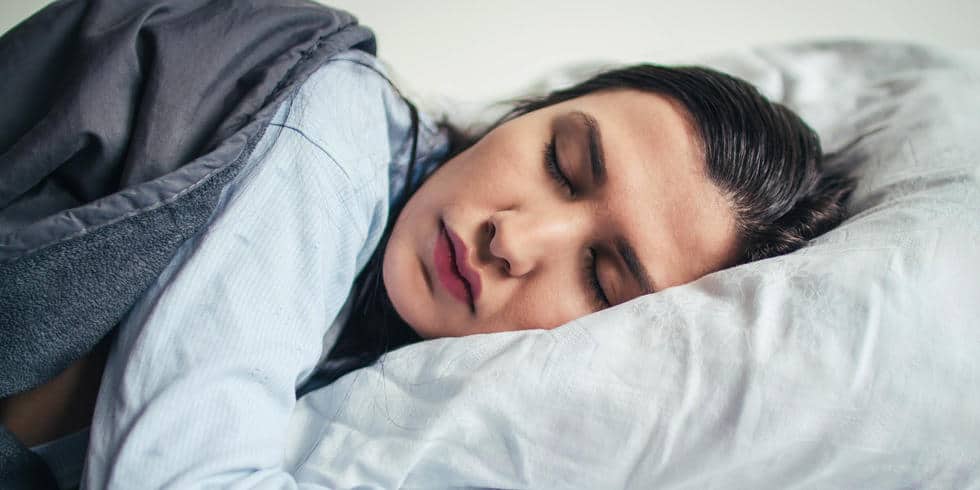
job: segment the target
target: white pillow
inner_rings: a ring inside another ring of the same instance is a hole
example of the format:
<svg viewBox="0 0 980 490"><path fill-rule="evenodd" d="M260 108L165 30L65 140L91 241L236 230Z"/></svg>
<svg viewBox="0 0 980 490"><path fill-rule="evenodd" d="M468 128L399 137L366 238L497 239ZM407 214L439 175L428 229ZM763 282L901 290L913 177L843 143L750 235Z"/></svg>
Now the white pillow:
<svg viewBox="0 0 980 490"><path fill-rule="evenodd" d="M975 53L952 53L908 45L823 42L744 51L712 60L715 65L756 82L769 95L797 109L822 134L825 150L835 150L869 132L846 153L857 161L860 183L849 206L850 219L796 253L730 269L572 322L557 329L503 333L423 342L392 352L378 365L357 371L301 399L291 426L287 459L298 480L327 486L553 488L980 488L980 156L980 60Z"/></svg>

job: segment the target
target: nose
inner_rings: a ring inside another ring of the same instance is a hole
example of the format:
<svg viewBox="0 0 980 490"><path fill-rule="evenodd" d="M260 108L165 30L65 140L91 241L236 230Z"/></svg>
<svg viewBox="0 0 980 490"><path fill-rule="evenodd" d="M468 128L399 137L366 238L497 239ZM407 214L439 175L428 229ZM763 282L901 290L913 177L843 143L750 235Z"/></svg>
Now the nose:
<svg viewBox="0 0 980 490"><path fill-rule="evenodd" d="M578 249L581 245L587 228L585 220L570 213L545 213L509 209L494 213L490 218L488 224L490 239L489 249L492 256L501 260L503 268L510 276L519 277L526 275L545 264L550 259L561 256L565 251Z"/></svg>

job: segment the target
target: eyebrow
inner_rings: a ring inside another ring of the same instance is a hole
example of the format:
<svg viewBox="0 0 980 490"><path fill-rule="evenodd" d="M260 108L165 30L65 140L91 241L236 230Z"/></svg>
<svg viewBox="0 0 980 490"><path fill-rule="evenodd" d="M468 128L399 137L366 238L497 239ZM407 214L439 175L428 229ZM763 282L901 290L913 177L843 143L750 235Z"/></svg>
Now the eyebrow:
<svg viewBox="0 0 980 490"><path fill-rule="evenodd" d="M615 241L616 250L620 254L630 273L643 290L642 294L650 294L656 291L654 282L643 265L639 260L632 246L623 237L617 237Z"/></svg>
<svg viewBox="0 0 980 490"><path fill-rule="evenodd" d="M598 185L604 184L606 173L605 160L600 129L598 122L594 117L587 113L580 111L575 111L574 114L582 119L587 127L588 137L589 156L593 181Z"/></svg>

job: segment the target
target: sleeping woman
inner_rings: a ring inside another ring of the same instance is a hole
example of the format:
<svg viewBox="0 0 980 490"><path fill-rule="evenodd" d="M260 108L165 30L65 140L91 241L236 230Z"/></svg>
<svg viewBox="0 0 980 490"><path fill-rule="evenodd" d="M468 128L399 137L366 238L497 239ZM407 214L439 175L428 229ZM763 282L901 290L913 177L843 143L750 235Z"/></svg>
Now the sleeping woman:
<svg viewBox="0 0 980 490"><path fill-rule="evenodd" d="M298 396L376 361L387 351L421 340L518 330L556 328L574 319L747 262L792 252L840 222L853 182L847 175L825 169L817 134L792 111L767 99L745 81L706 68L634 65L603 72L573 86L519 102L507 115L477 135L465 135L420 113L398 93L375 58L362 50L350 50L329 58L281 107L240 175L226 189L205 230L184 243L161 276L135 304L118 329L98 387L101 357L95 352L75 365L94 365L89 374L57 379L35 390L53 390L63 396L17 396L4 401L2 416L8 429L43 456L92 423L85 480L90 488L207 485L288 486L294 477L280 467L289 416ZM94 401L73 415L65 414L64 404L87 386ZM51 469L65 481L79 478L62 456Z"/></svg>

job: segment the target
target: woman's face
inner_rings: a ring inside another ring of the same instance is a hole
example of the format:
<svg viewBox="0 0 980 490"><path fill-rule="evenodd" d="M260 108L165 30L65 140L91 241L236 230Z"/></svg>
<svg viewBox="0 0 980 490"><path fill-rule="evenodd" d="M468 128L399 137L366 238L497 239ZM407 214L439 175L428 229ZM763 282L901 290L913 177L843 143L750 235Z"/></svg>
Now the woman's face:
<svg viewBox="0 0 980 490"><path fill-rule="evenodd" d="M734 263L738 247L734 219L728 203L707 177L696 134L679 104L663 96L632 90L611 90L590 94L529 113L503 124L437 170L409 200L395 224L384 255L383 280L397 313L422 337L429 338L559 326L575 318L645 294L690 281ZM549 169L550 154L557 166Z"/></svg>

